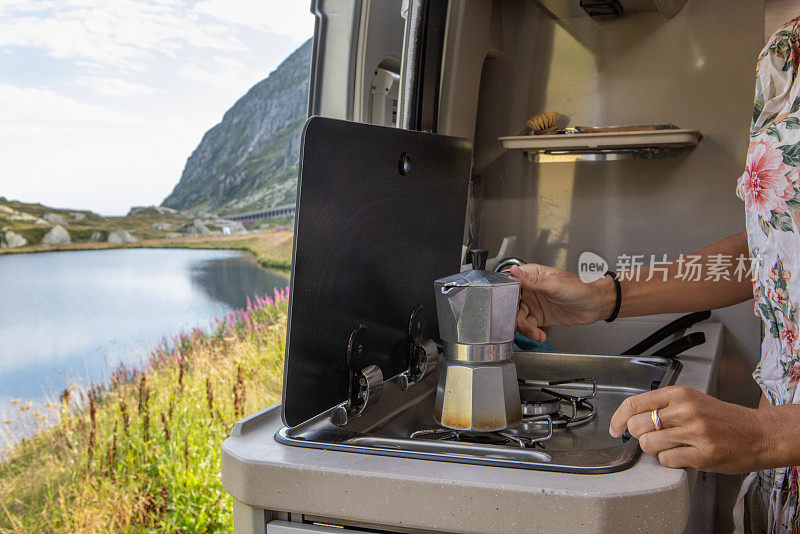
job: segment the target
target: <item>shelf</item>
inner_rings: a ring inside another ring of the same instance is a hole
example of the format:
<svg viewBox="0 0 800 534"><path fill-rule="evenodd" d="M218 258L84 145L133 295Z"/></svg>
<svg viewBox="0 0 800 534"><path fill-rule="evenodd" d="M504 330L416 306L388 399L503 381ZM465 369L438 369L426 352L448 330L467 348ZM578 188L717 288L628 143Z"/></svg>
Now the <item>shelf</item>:
<svg viewBox="0 0 800 534"><path fill-rule="evenodd" d="M588 133L511 136L498 138L506 150L522 150L536 156L567 156L573 159L594 160L625 159L649 159L675 156L684 149L697 146L703 135L697 130L677 129L656 130L629 132ZM540 161L564 161L564 159L550 159Z"/></svg>
<svg viewBox="0 0 800 534"><path fill-rule="evenodd" d="M539 135L511 136L497 138L502 142L505 149L519 149L531 151L561 152L642 148L678 148L693 147L698 144L703 135L697 130L674 129L670 130L657 130L633 132L590 133Z"/></svg>
<svg viewBox="0 0 800 534"><path fill-rule="evenodd" d="M657 12L667 19L671 18L681 11L688 0L618 0L623 10L621 17L631 13L640 12ZM559 20L581 18L589 19L590 17L586 10L581 8L579 2L565 2L562 0L535 0L539 5L554 16ZM599 20L603 20L602 16Z"/></svg>

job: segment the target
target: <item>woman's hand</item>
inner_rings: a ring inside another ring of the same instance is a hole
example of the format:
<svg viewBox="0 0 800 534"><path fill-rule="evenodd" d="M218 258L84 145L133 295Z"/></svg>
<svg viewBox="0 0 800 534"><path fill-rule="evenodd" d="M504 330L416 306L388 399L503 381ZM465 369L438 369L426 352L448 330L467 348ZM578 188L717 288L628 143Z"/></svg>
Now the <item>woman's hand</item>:
<svg viewBox="0 0 800 534"><path fill-rule="evenodd" d="M688 387L670 386L626 398L612 417L609 432L613 437L619 437L627 429L632 436L638 438L642 451L657 458L662 465L674 468L688 467L703 471L730 474L747 473L768 467L775 461L770 458L770 442L768 429L770 408L758 410L724 402ZM653 409L657 408L662 430L656 431L651 415Z"/></svg>
<svg viewBox="0 0 800 534"><path fill-rule="evenodd" d="M514 278L519 279L521 284L521 298L516 320L517 330L527 337L539 342L545 341L546 336L540 327L547 326L589 324L608 317L613 310L616 293L612 279L606 276L592 283L585 283L576 275L561 269L534 264L527 264L521 267L513 266L510 273Z"/></svg>

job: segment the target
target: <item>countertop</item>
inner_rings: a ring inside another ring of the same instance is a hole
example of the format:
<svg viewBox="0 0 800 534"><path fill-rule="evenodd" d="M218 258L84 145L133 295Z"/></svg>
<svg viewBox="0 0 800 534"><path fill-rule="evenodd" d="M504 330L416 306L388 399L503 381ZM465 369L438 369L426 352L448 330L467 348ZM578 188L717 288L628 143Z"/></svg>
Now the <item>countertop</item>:
<svg viewBox="0 0 800 534"><path fill-rule="evenodd" d="M222 446L222 479L225 489L237 500L252 507L400 528L466 533L493 532L509 533L559 530L587 532L681 532L687 520L691 493L697 473L690 470L664 468L653 458L643 454L633 467L621 472L598 475L581 475L409 459L286 446L275 442L274 434L282 426L279 404L239 421ZM717 361L722 344L723 327L721 323L707 322L696 325L688 331L704 331L708 342L679 356L683 366L676 383L707 392L713 387Z"/></svg>

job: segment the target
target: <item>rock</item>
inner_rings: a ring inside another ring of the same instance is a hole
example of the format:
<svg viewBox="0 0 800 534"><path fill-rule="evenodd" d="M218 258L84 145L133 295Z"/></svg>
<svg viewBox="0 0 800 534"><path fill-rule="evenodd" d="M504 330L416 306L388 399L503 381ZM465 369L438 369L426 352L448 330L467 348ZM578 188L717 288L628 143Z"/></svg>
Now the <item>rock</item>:
<svg viewBox="0 0 800 534"><path fill-rule="evenodd" d="M78 222L80 222L85 221L87 217L84 213L76 212L72 212L69 214L71 218Z"/></svg>
<svg viewBox="0 0 800 534"><path fill-rule="evenodd" d="M46 245L62 245L71 243L71 239L69 233L62 227L60 225L56 225L47 232L42 239L41 244Z"/></svg>
<svg viewBox="0 0 800 534"><path fill-rule="evenodd" d="M116 230L109 233L107 238L107 242L117 244L126 244L135 243L139 240L125 230Z"/></svg>
<svg viewBox="0 0 800 534"><path fill-rule="evenodd" d="M49 224L45 220L27 213L23 213L8 206L0 204L0 217L2 217L9 221L24 222L32 222L36 224L46 225Z"/></svg>
<svg viewBox="0 0 800 534"><path fill-rule="evenodd" d="M308 40L264 80L255 85L226 112L221 122L206 133L187 161L180 180L162 205L185 210L234 213L245 212L244 205L276 206L293 202L296 197L297 169L302 126L307 115L308 101L309 67L312 54L312 41Z"/></svg>
<svg viewBox="0 0 800 534"><path fill-rule="evenodd" d="M153 214L153 213L161 215L170 214L179 214L178 210L166 207L160 206L134 206L129 209L128 216L131 216L141 214Z"/></svg>
<svg viewBox="0 0 800 534"><path fill-rule="evenodd" d="M90 243L94 243L103 241L103 236L102 232L98 231L96 231L91 234L89 241Z"/></svg>
<svg viewBox="0 0 800 534"><path fill-rule="evenodd" d="M209 229L205 223L200 220L195 220L192 224L195 233L201 234L205 234L209 233Z"/></svg>
<svg viewBox="0 0 800 534"><path fill-rule="evenodd" d="M190 234L208 234L209 230L207 226L199 219L195 219L191 225L187 225L181 226L180 231Z"/></svg>
<svg viewBox="0 0 800 534"><path fill-rule="evenodd" d="M166 233L164 237L167 239L175 239L184 237L185 234L174 232L168 232L170 233Z"/></svg>
<svg viewBox="0 0 800 534"><path fill-rule="evenodd" d="M157 222L150 225L156 230L163 231L167 231L172 229L172 225L170 223L162 222Z"/></svg>
<svg viewBox="0 0 800 534"><path fill-rule="evenodd" d="M46 213L42 218L48 222L52 224L64 226L68 224L67 220L62 214L52 213Z"/></svg>
<svg viewBox="0 0 800 534"><path fill-rule="evenodd" d="M147 210L152 209L152 206L134 206L129 209L127 216L131 216L139 214L146 211Z"/></svg>
<svg viewBox="0 0 800 534"><path fill-rule="evenodd" d="M10 221L23 222L32 222L38 225L50 225L47 221L41 218L36 217L29 214L21 213L10 215L4 218Z"/></svg>
<svg viewBox="0 0 800 534"><path fill-rule="evenodd" d="M238 221L221 218L215 220L215 224L221 227L228 227L231 232L238 232L245 229L242 223Z"/></svg>
<svg viewBox="0 0 800 534"><path fill-rule="evenodd" d="M16 248L28 245L27 239L13 231L6 231L3 239L1 244L2 248Z"/></svg>

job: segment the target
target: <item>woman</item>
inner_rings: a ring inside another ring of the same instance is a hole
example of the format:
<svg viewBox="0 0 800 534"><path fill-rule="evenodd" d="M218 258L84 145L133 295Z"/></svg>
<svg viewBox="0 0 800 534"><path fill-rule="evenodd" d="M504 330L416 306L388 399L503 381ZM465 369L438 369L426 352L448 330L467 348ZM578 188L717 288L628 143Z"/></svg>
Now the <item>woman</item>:
<svg viewBox="0 0 800 534"><path fill-rule="evenodd" d="M639 440L642 450L666 466L732 474L748 473L737 503L737 529L744 532L800 532L800 512L798 508L798 467L800 459L800 350L798 339L800 276L800 80L798 76L800 37L798 18L787 23L771 37L758 59L755 102L746 167L738 182L737 193L745 205L747 231L723 239L696 252L708 266L719 256L752 258L752 277L734 277L712 281L687 281L681 272L687 268L680 260L671 263L665 280L662 265L656 277L645 267L635 277L620 273L621 302L618 306L616 282L609 276L588 284L564 270L533 264L512 268L512 275L520 279L523 290L517 318L517 330L538 342L546 339L541 327L551 325L587 324L612 317L695 311L723 307L755 298L755 313L763 319L765 330L761 360L753 375L763 392L758 410L720 401L690 388L671 386L627 398L612 417L609 433L617 438L627 430Z"/></svg>

